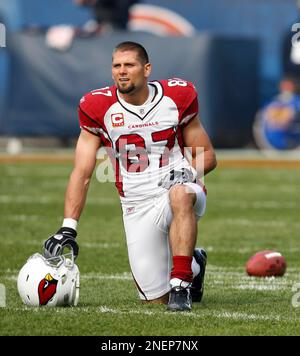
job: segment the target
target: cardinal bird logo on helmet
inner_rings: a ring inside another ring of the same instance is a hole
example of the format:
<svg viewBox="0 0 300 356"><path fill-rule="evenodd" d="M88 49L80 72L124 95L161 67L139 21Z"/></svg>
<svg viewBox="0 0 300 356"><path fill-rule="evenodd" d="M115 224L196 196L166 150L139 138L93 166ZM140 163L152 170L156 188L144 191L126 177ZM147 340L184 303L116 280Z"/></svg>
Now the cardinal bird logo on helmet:
<svg viewBox="0 0 300 356"><path fill-rule="evenodd" d="M55 294L56 292L58 280L54 279L49 272L45 277L45 278L41 280L38 287L39 303L41 305L46 305L51 299Z"/></svg>

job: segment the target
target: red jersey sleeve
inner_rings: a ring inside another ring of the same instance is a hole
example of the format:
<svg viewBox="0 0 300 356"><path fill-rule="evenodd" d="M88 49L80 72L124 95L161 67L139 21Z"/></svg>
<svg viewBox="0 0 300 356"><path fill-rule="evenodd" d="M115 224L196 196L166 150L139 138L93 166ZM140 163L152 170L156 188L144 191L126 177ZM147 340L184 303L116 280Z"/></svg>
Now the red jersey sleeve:
<svg viewBox="0 0 300 356"><path fill-rule="evenodd" d="M198 97L196 89L193 83L184 80L179 78L172 78L174 79L165 80L160 83L163 85L165 95L171 98L175 103L177 107L179 115L178 122L179 125L185 125L191 120L198 114Z"/></svg>
<svg viewBox="0 0 300 356"><path fill-rule="evenodd" d="M104 117L107 112L111 106L117 101L114 87L104 87L106 88L96 89L91 92L84 95L81 99L78 108L79 123L81 128L95 135L99 136L105 128Z"/></svg>
<svg viewBox="0 0 300 356"><path fill-rule="evenodd" d="M90 94L91 93L88 93L81 98L78 108L78 115L80 128L85 130L92 134L97 135L95 136L100 136L100 131L101 127L93 111L92 98Z"/></svg>
<svg viewBox="0 0 300 356"><path fill-rule="evenodd" d="M197 94L195 91L195 95L194 97L188 106L185 111L183 111L179 118L179 124L181 125L185 125L193 119L198 113L198 101Z"/></svg>

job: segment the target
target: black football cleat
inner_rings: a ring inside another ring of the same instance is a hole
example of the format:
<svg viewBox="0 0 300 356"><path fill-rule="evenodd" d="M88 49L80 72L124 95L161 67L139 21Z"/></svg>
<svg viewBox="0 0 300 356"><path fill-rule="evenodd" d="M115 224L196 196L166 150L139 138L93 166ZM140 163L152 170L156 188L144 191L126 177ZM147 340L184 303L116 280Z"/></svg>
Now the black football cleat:
<svg viewBox="0 0 300 356"><path fill-rule="evenodd" d="M193 255L196 261L200 266L200 271L198 275L194 277L191 288L191 294L193 303L194 302L201 302L203 296L204 288L204 279L206 266L207 258L207 254L205 250L201 248L196 248Z"/></svg>
<svg viewBox="0 0 300 356"><path fill-rule="evenodd" d="M168 304L167 309L171 311L189 311L191 310L192 302L190 291L190 287L185 288L181 286L176 286L171 289L169 296L169 300Z"/></svg>

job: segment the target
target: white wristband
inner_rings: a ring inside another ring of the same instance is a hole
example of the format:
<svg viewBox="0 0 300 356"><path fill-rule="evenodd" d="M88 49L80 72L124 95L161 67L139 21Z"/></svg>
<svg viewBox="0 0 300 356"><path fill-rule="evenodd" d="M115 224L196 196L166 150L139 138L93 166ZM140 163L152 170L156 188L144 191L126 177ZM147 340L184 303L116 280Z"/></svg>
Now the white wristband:
<svg viewBox="0 0 300 356"><path fill-rule="evenodd" d="M62 227L66 227L74 229L76 232L78 222L77 220L70 218L65 218L63 221Z"/></svg>

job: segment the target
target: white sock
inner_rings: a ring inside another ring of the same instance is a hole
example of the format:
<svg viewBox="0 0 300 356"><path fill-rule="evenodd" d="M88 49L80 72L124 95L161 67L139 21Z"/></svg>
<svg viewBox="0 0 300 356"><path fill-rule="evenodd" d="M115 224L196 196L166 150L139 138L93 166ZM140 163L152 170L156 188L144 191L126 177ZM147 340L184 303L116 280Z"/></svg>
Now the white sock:
<svg viewBox="0 0 300 356"><path fill-rule="evenodd" d="M186 281L184 281L178 278L172 278L170 281L171 288L177 287L181 286L181 287L185 288L191 285L192 284Z"/></svg>

